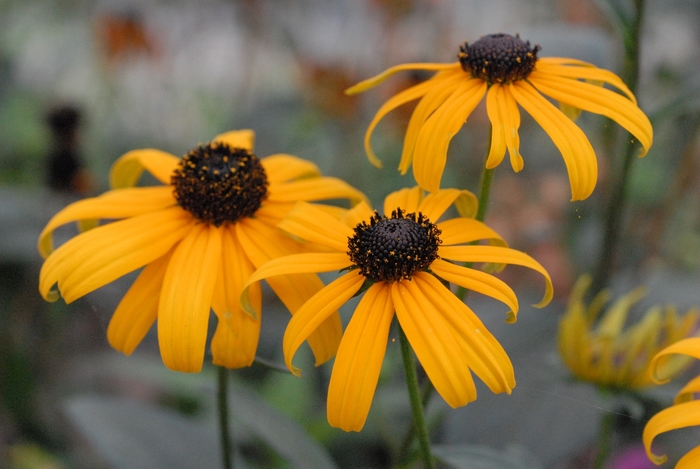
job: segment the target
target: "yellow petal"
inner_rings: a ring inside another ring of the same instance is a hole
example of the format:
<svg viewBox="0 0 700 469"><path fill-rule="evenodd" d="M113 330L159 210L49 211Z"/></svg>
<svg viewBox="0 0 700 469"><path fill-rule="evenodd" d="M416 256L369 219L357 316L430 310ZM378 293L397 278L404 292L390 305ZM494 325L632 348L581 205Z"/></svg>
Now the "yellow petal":
<svg viewBox="0 0 700 469"><path fill-rule="evenodd" d="M169 369L186 372L199 372L202 367L213 293L220 268L222 244L221 237L221 229L205 224L197 224L175 250L165 275L158 310L158 335L161 354L164 363Z"/></svg>
<svg viewBox="0 0 700 469"><path fill-rule="evenodd" d="M420 203L424 196L423 190L419 186L415 186L412 188L405 188L391 193L385 198L384 205L384 214L388 216L395 210L398 208L405 210L410 213L412 212L416 212Z"/></svg>
<svg viewBox="0 0 700 469"><path fill-rule="evenodd" d="M511 165L515 172L521 171L524 165L523 159L519 151L520 140L518 132L520 124L520 113L517 106L517 103L511 92L512 85L503 88L502 93L502 98L499 103L501 107L501 114L504 120L504 135L507 147L509 152Z"/></svg>
<svg viewBox="0 0 700 469"><path fill-rule="evenodd" d="M658 465L663 464L667 459L665 455L658 456L653 453L651 448L652 443L656 436L669 431L696 425L700 425L700 401L693 401L671 406L654 415L645 426L643 434L643 442L649 459Z"/></svg>
<svg viewBox="0 0 700 469"><path fill-rule="evenodd" d="M556 100L592 113L604 115L619 124L638 139L644 148L640 156L644 156L652 145L653 137L653 131L651 123L648 118L635 103L613 91L583 82L549 75L542 73L532 72L529 78L530 82L542 93Z"/></svg>
<svg viewBox="0 0 700 469"><path fill-rule="evenodd" d="M131 354L145 336L157 318L158 305L164 276L172 254L172 251L147 265L119 303L109 323L107 330L107 337L110 344L113 348L127 355Z"/></svg>
<svg viewBox="0 0 700 469"><path fill-rule="evenodd" d="M346 252L348 248L348 238L354 235L352 229L335 218L310 204L303 202L298 202L293 209L283 221L279 224L279 228L303 240L313 242L337 251Z"/></svg>
<svg viewBox="0 0 700 469"><path fill-rule="evenodd" d="M262 159L261 162L265 171L270 184L274 184L296 179L311 177L317 177L321 175L321 172L317 165L311 162L291 155L283 154L275 154Z"/></svg>
<svg viewBox="0 0 700 469"><path fill-rule="evenodd" d="M438 253L441 258L462 262L470 262L475 263L480 262L502 264L511 264L524 266L536 271L543 275L546 282L546 292L541 302L533 306L542 307L549 303L553 296L553 288L550 276L544 268L538 262L528 255L516 250L508 248L496 246L472 245L474 246L439 246Z"/></svg>
<svg viewBox="0 0 700 469"><path fill-rule="evenodd" d="M700 376L696 376L696 377L692 379L678 392L674 401L674 404L677 404L690 401L695 399L695 394L700 392Z"/></svg>
<svg viewBox="0 0 700 469"><path fill-rule="evenodd" d="M450 326L454 337L467 360L467 365L489 388L494 393L510 392L515 386L515 381L513 367L507 354L500 344L469 307L460 300L435 277L425 272L419 272L414 277L415 284L420 290L422 296L414 295L421 302L421 307L425 308L428 303L434 305L439 315Z"/></svg>
<svg viewBox="0 0 700 469"><path fill-rule="evenodd" d="M437 223L450 206L460 204L465 207L474 206L476 209L478 202L476 196L467 190L449 189L442 190L429 194L421 202L417 210L427 216L432 223Z"/></svg>
<svg viewBox="0 0 700 469"><path fill-rule="evenodd" d="M267 225L258 220L246 219L236 224L236 232L244 252L257 268L269 261L298 251L299 247L296 243L278 229ZM325 287L323 283L316 274L303 273L277 276L266 279L269 285L291 313L293 314L310 298ZM335 355L342 335L342 326L337 312L328 317L307 340L314 354L317 366L324 363ZM245 288L241 294L241 305L253 317L258 317L248 297L248 292Z"/></svg>
<svg viewBox="0 0 700 469"><path fill-rule="evenodd" d="M697 359L700 359L700 337L694 337L681 340L667 347L658 353L653 359L650 365L650 369L652 370L652 376L657 384L663 384L669 381L668 377L659 377L657 368L662 357L672 354L682 354L690 356Z"/></svg>
<svg viewBox="0 0 700 469"><path fill-rule="evenodd" d="M47 300L51 287L57 283L65 302L69 303L98 288L161 257L191 229L194 223L190 214L178 207L174 207L110 223L74 237L56 250L45 260L40 273L40 291Z"/></svg>
<svg viewBox="0 0 700 469"><path fill-rule="evenodd" d="M523 80L513 84L510 89L518 104L523 107L548 134L563 156L568 171L572 193L572 200L582 200L588 197L594 189L597 181L597 162L592 146L583 132L567 117L558 109L543 97L537 91L533 86Z"/></svg>
<svg viewBox="0 0 700 469"><path fill-rule="evenodd" d="M506 150L505 129L505 120L502 114L501 109L503 98L499 99L499 94L502 94L502 89L505 85L493 84L489 89L487 93L486 102L487 114L491 124L491 140L489 152L486 162L486 169L492 169L499 165L502 161L505 155Z"/></svg>
<svg viewBox="0 0 700 469"><path fill-rule="evenodd" d="M613 339L617 338L621 333L626 321L630 308L645 296L646 292L645 287L639 287L634 290L619 298L606 312L601 319L596 329L596 333L601 337L605 337Z"/></svg>
<svg viewBox="0 0 700 469"><path fill-rule="evenodd" d="M345 211L343 215L340 219L347 226L353 228L358 224L362 222L370 219L374 212L372 208L364 201L357 204L352 208Z"/></svg>
<svg viewBox="0 0 700 469"><path fill-rule="evenodd" d="M619 76L608 70L598 68L590 64L583 62L578 63L569 62L568 65L560 63L551 62L547 58L543 58L537 61L536 71L561 77L574 78L603 83L607 83L617 88L624 93L632 102L636 104L636 98Z"/></svg>
<svg viewBox="0 0 700 469"><path fill-rule="evenodd" d="M236 237L235 227L229 225L221 228L222 245L220 270L217 278L217 282L212 299L212 307L218 319L217 326L211 342L212 360L213 364L229 368L237 368L250 366L255 359L260 331L261 321L255 319L244 311L239 304L239 298L244 285L255 269ZM260 284L249 285L248 298L253 308L260 311L262 298Z"/></svg>
<svg viewBox="0 0 700 469"><path fill-rule="evenodd" d="M364 143L365 150L369 160L376 167L381 168L382 164L374 152L371 145L371 135L381 119L393 110L400 106L423 96L432 88L433 84L432 80L427 81L402 91L385 102L376 113L365 132Z"/></svg>
<svg viewBox="0 0 700 469"><path fill-rule="evenodd" d="M409 70L419 70L436 71L453 69L461 66L459 63L442 64L440 63L409 63L407 64L403 64L392 67L373 77L365 80L349 88L345 92L346 95L353 95L363 92L379 84L397 72Z"/></svg>
<svg viewBox="0 0 700 469"><path fill-rule="evenodd" d="M450 96L460 85L471 78L470 76L465 74L460 68L453 71L448 71L437 74L428 81L432 88L419 102L416 106L412 114L405 134L403 148L400 162L398 170L404 175L408 170L412 162L415 149L415 144L421 129L426 121Z"/></svg>
<svg viewBox="0 0 700 469"><path fill-rule="evenodd" d="M684 455L676 464L675 469L695 469L700 467L700 446L697 446Z"/></svg>
<svg viewBox="0 0 700 469"><path fill-rule="evenodd" d="M130 188L109 191L97 197L80 200L69 205L54 215L39 236L38 246L39 251L45 259L53 250L52 233L57 227L74 221L98 219L115 219L131 217L159 210L175 204L175 200L172 194L172 186L158 187Z"/></svg>
<svg viewBox="0 0 700 469"><path fill-rule="evenodd" d="M468 371L468 363L449 326L434 304L427 300L413 281L402 281L391 284L391 295L396 311L397 318L409 342L426 373L440 395L453 408L465 405L476 398L476 389L471 375Z"/></svg>
<svg viewBox="0 0 700 469"><path fill-rule="evenodd" d="M308 337L342 305L355 295L366 279L356 271L350 271L332 282L312 297L294 313L284 334L283 347L286 366L296 375L301 375L301 370L292 366L292 360L297 350Z"/></svg>
<svg viewBox="0 0 700 469"><path fill-rule="evenodd" d="M139 179L144 169L150 172L156 179L165 184L170 184L172 176L180 161L180 159L169 153L154 149L141 149L131 151L125 154L115 161L110 172L110 185L112 189L118 189L135 186Z"/></svg>
<svg viewBox="0 0 700 469"><path fill-rule="evenodd" d="M385 283L375 284L367 290L355 310L342 339L334 364L328 391L327 411L329 424L347 431L360 431L364 426L375 392L387 346L389 331L394 314L394 309L389 288Z"/></svg>
<svg viewBox="0 0 700 469"><path fill-rule="evenodd" d="M235 130L220 134L213 139L212 143L224 143L233 148L241 148L252 152L254 147L255 133L254 131L247 129L242 130Z"/></svg>
<svg viewBox="0 0 700 469"><path fill-rule="evenodd" d="M443 105L430 116L422 127L417 138L413 160L413 168L414 176L418 184L429 192L439 191L441 178L446 162L448 145L452 138L462 127L471 113L481 100L486 92L487 86L485 81L478 79L472 79L460 85L450 96Z"/></svg>
<svg viewBox="0 0 700 469"><path fill-rule="evenodd" d="M494 276L478 270L460 266L438 259L433 262L430 267L433 273L439 277L451 283L496 299L502 302L509 307L508 316L508 322L515 322L518 310L518 300L513 290L504 282Z"/></svg>
<svg viewBox="0 0 700 469"><path fill-rule="evenodd" d="M336 199L348 199L354 204L360 201L367 200L363 193L353 187L340 179L329 177L320 177L276 184L270 184L268 192L270 201L288 202L305 201L312 201Z"/></svg>
<svg viewBox="0 0 700 469"><path fill-rule="evenodd" d="M469 243L479 240L487 239L498 245L507 246L506 242L494 231L482 222L471 218L460 217L444 221L439 223L438 227L442 232L440 236L444 246Z"/></svg>

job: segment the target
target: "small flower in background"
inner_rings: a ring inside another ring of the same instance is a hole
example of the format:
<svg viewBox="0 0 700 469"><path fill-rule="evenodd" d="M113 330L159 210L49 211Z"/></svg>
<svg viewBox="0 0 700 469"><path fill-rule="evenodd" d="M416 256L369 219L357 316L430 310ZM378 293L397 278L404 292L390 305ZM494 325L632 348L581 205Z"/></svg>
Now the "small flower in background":
<svg viewBox="0 0 700 469"><path fill-rule="evenodd" d="M505 34L485 35L473 44L465 43L458 56L460 62L449 64L428 63L399 65L348 89L346 93L352 95L373 87L399 71L410 70L438 71L433 77L394 96L381 107L370 124L365 136L365 148L370 161L378 167L381 163L372 150L370 139L374 128L387 113L408 102L420 99L407 128L399 168L404 175L412 163L414 176L419 185L429 191L438 191L446 162L448 144L485 95L488 116L492 125L492 138L486 168L491 169L499 165L508 149L512 168L518 173L525 164L519 150L520 104L549 135L563 156L568 171L573 200L583 200L593 192L597 181L597 164L593 148L582 130L563 112L550 103L544 96L557 100L570 115L582 110L603 115L617 122L635 136L643 146L642 157L652 145L653 132L650 121L637 105L635 97L617 75L579 60L564 58L538 58L539 45L532 47L517 36ZM604 82L617 88L622 94L603 88Z"/></svg>
<svg viewBox="0 0 700 469"><path fill-rule="evenodd" d="M647 423L644 430L643 440L648 458L657 465L663 464L667 459L666 455L658 456L652 452L652 441L660 434L687 427L700 425L700 400L697 400L697 396L700 391L700 376L697 376L685 385L676 396L672 406L654 415ZM692 357L700 360L700 338L687 338L671 345L657 354L651 364L651 372L654 379L659 385L668 381L673 376L666 373L664 366L668 359L668 355L681 354L686 358ZM694 469L700 467L700 446L696 446L682 457L675 465L675 469Z"/></svg>
<svg viewBox="0 0 700 469"><path fill-rule="evenodd" d="M583 275L577 281L572 291L566 313L561 320L558 335L558 348L562 360L576 378L607 388L636 390L655 384L649 372L649 364L657 353L665 347L689 336L696 331L700 310L692 309L680 318L672 306L650 308L639 322L622 331L631 307L645 296L645 290L640 287L622 296L603 313L603 309L610 298L610 292L605 290L597 295L587 306L584 302L584 297L591 283L590 275ZM687 368L691 361L685 357L672 357L659 364L666 376L675 376Z"/></svg>
<svg viewBox="0 0 700 469"><path fill-rule="evenodd" d="M101 15L98 19L96 25L96 38L107 62L111 64L117 64L121 62L138 56L153 57L156 53L156 45L141 17L135 11L125 13L109 13Z"/></svg>
<svg viewBox="0 0 700 469"><path fill-rule="evenodd" d="M446 189L426 196L419 187L392 192L384 201L384 217L362 202L348 212L342 221L309 204L300 202L278 226L292 235L327 248L325 252L298 254L276 259L261 267L251 278L250 282L298 273L345 271L342 276L325 287L295 313L285 333L283 347L287 366L297 375L301 371L291 365L297 349L337 309L358 293L363 295L344 334L335 360L328 393L328 420L331 425L349 431L358 431L363 428L372 402L385 352L391 323L395 315L432 383L451 407L459 407L477 398L471 370L495 393L510 392L515 385L514 373L509 357L471 309L445 286L451 283L497 299L509 307L508 322L515 322L519 301L506 283L487 273L458 263L516 264L535 270L545 277L547 288L540 306L546 305L552 297L551 279L542 266L526 254L509 248L498 234L471 216L475 213L476 199L469 191ZM447 209L454 204L463 216L438 222ZM242 304L253 313L244 289ZM490 245L473 245L477 240L488 240Z"/></svg>
<svg viewBox="0 0 700 469"><path fill-rule="evenodd" d="M261 322L241 310L238 299L242 288L256 267L275 257L302 251L299 245L275 227L296 202L336 199L365 200L361 193L339 179L320 176L319 169L312 163L289 155L279 154L260 159L252 153L254 133L248 129L221 134L210 143L195 148L182 158L154 149L135 150L125 154L113 165L110 176L113 189L100 196L71 204L53 217L39 236L39 250L45 259L40 275L40 293L49 301L57 300L60 292L67 304L139 268L145 267L116 309L107 331L109 343L116 349L130 355L157 319L161 355L166 367L179 371L198 372L202 366L210 312L212 307L219 320L211 345L214 363L230 368L249 366L254 360ZM324 285L316 275L303 275L273 279L270 284L292 313ZM310 341L317 360L321 364L333 356L342 333L339 316L331 314ZM52 233L59 226L76 221L90 228L98 219L115 220L78 235L53 251ZM145 169L164 185L133 188ZM259 308L262 299L259 284L250 288L251 301ZM326 206L324 210L337 211L341 208Z"/></svg>

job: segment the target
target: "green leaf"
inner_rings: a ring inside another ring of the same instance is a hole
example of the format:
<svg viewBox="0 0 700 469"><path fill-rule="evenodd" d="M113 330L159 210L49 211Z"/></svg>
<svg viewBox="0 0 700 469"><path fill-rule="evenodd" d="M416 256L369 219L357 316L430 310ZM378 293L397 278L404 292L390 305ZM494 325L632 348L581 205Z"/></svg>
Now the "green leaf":
<svg viewBox="0 0 700 469"><path fill-rule="evenodd" d="M432 450L433 455L440 461L455 469L543 469L543 465L526 449L519 446L510 446L501 451L484 446L474 445L433 445Z"/></svg>

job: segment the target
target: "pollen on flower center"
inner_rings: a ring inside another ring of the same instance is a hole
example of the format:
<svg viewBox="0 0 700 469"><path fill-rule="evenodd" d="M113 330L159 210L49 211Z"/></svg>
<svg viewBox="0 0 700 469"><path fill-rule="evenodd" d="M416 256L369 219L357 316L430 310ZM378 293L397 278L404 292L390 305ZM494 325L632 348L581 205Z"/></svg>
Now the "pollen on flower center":
<svg viewBox="0 0 700 469"><path fill-rule="evenodd" d="M484 36L471 45L467 42L460 47L459 60L464 71L471 73L472 77L484 79L490 84L499 83L507 83L524 79L534 70L537 59L537 53L540 49L539 44L531 48L529 41L525 42L518 37L506 34L494 34Z"/></svg>
<svg viewBox="0 0 700 469"><path fill-rule="evenodd" d="M439 238L441 231L421 213L406 214L400 208L392 212L391 217L381 216L376 212L368 222L363 221L354 228L354 234L348 242L350 260L359 268L361 274L375 282L394 282L410 278L414 272L426 270L437 257L438 245L442 242Z"/></svg>
<svg viewBox="0 0 700 469"><path fill-rule="evenodd" d="M193 149L183 157L171 180L174 190L174 195L179 205L201 221L219 226L226 222L235 222L244 217L252 216L260 207L267 194L268 181L265 171L259 159L247 150L240 148L233 148L223 143L210 143Z"/></svg>

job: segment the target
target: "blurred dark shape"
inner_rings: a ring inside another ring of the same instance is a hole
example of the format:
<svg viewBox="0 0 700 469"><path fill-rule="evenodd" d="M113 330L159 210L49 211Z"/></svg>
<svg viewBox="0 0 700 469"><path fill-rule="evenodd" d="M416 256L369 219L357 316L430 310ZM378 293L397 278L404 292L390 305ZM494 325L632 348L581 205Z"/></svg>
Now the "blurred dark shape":
<svg viewBox="0 0 700 469"><path fill-rule="evenodd" d="M85 168L79 150L79 129L82 119L80 110L69 105L54 108L46 115L46 122L51 132L51 148L46 159L47 170L46 181L49 188L54 191L78 195L89 195L93 190L94 186L92 178Z"/></svg>
<svg viewBox="0 0 700 469"><path fill-rule="evenodd" d="M360 81L342 66L335 64L324 64L311 60L301 60L301 66L304 97L309 104L327 116L338 120L351 121L357 118L359 109L359 98L355 96L347 96L343 91Z"/></svg>
<svg viewBox="0 0 700 469"><path fill-rule="evenodd" d="M128 12L126 13L110 13L104 14L98 19L96 33L99 44L109 64L114 64L133 57L142 56L152 57L156 55L156 49L154 41L148 33L143 21L137 13Z"/></svg>

